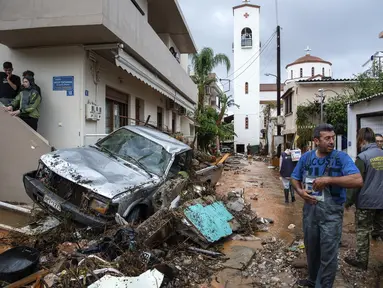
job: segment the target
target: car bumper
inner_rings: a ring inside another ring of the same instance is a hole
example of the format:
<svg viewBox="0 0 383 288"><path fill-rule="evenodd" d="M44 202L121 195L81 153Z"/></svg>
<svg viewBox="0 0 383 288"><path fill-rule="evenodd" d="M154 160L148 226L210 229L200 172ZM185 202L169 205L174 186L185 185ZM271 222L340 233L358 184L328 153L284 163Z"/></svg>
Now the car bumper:
<svg viewBox="0 0 383 288"><path fill-rule="evenodd" d="M23 176L23 180L25 189L28 196L43 209L59 219L63 219L68 217L73 220L84 225L96 228L102 227L106 225L107 221L98 217L95 217L81 212L78 207L70 203L49 190L38 180L30 175L34 173L28 173ZM61 207L61 211L57 210L47 203L44 200L46 196L48 197Z"/></svg>

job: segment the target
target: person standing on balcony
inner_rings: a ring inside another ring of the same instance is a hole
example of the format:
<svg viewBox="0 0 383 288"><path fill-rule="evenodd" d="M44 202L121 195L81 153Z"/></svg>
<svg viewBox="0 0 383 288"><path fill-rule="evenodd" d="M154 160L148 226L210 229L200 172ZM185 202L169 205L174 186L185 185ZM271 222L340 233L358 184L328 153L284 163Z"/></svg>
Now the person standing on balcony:
<svg viewBox="0 0 383 288"><path fill-rule="evenodd" d="M4 72L0 72L0 102L4 104L5 106L9 105L18 94L21 85L21 81L19 76L13 74L13 66L11 62L4 62L3 65Z"/></svg>
<svg viewBox="0 0 383 288"><path fill-rule="evenodd" d="M383 236L383 199L382 195L383 189L383 151L377 146L374 131L370 128L363 128L358 131L357 144L361 149L361 153L357 155L356 164L362 175L364 180L364 184L362 188L347 190L347 197L346 208L351 207L354 203L356 206L355 218L356 226L356 256L349 256L344 259L347 264L366 270L368 268L370 244L370 235L373 225L378 236Z"/></svg>
<svg viewBox="0 0 383 288"><path fill-rule="evenodd" d="M39 107L41 102L41 98L39 94L34 87L34 78L27 76L23 78L23 84L24 88L16 97L5 109L7 111L13 116L17 116L21 119L33 129L36 131L37 129L38 120L40 115L39 111Z"/></svg>
<svg viewBox="0 0 383 288"><path fill-rule="evenodd" d="M23 79L25 77L29 77L34 79L34 75L35 75L33 71L27 70L25 72L24 70L22 77L23 75ZM35 90L39 93L40 97L42 97L41 90L39 86L35 83L34 82L34 86ZM23 86L22 87L23 89Z"/></svg>

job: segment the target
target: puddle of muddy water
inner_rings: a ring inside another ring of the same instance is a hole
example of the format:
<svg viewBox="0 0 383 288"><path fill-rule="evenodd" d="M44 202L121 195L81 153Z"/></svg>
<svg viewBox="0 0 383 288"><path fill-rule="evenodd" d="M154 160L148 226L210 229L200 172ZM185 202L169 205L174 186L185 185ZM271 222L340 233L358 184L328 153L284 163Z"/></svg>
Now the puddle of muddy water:
<svg viewBox="0 0 383 288"><path fill-rule="evenodd" d="M0 223L6 225L17 228L20 228L25 226L29 224L30 219L30 215L5 209L0 209Z"/></svg>

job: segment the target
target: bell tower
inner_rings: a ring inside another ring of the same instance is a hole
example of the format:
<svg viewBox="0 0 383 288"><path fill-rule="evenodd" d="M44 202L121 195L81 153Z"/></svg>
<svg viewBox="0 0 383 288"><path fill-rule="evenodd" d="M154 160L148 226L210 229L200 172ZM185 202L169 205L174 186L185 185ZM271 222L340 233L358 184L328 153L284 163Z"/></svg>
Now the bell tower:
<svg viewBox="0 0 383 288"><path fill-rule="evenodd" d="M260 54L260 37L259 33L260 13L260 6L251 4L249 0L243 0L241 5L233 7L234 23L234 41L233 45L234 61L234 73L233 78L234 100L240 107L234 109L234 129L237 136L234 138L234 147L236 152L241 153L245 152L247 145L259 145L260 141L260 119Z"/></svg>

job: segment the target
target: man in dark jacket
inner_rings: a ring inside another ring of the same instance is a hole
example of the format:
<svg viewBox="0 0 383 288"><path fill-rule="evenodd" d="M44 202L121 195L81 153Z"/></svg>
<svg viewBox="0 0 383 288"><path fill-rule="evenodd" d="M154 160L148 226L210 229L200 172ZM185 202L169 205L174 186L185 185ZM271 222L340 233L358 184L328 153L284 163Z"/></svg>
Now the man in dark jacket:
<svg viewBox="0 0 383 288"><path fill-rule="evenodd" d="M13 66L11 62L4 62L3 65L4 72L0 72L0 102L4 104L5 105L9 105L14 99L17 95L18 95L21 84L21 80L19 76L13 74Z"/></svg>
<svg viewBox="0 0 383 288"><path fill-rule="evenodd" d="M345 258L345 262L353 266L366 270L368 266L370 243L370 233L375 221L377 232L383 237L383 199L382 195L383 187L383 150L378 147L375 141L375 134L371 128L361 128L358 134L357 146L361 148L361 152L357 157L355 164L359 169L364 180L364 184L362 188L350 189L347 192L347 197L346 208L356 204L356 236L357 240L356 257L351 256Z"/></svg>

